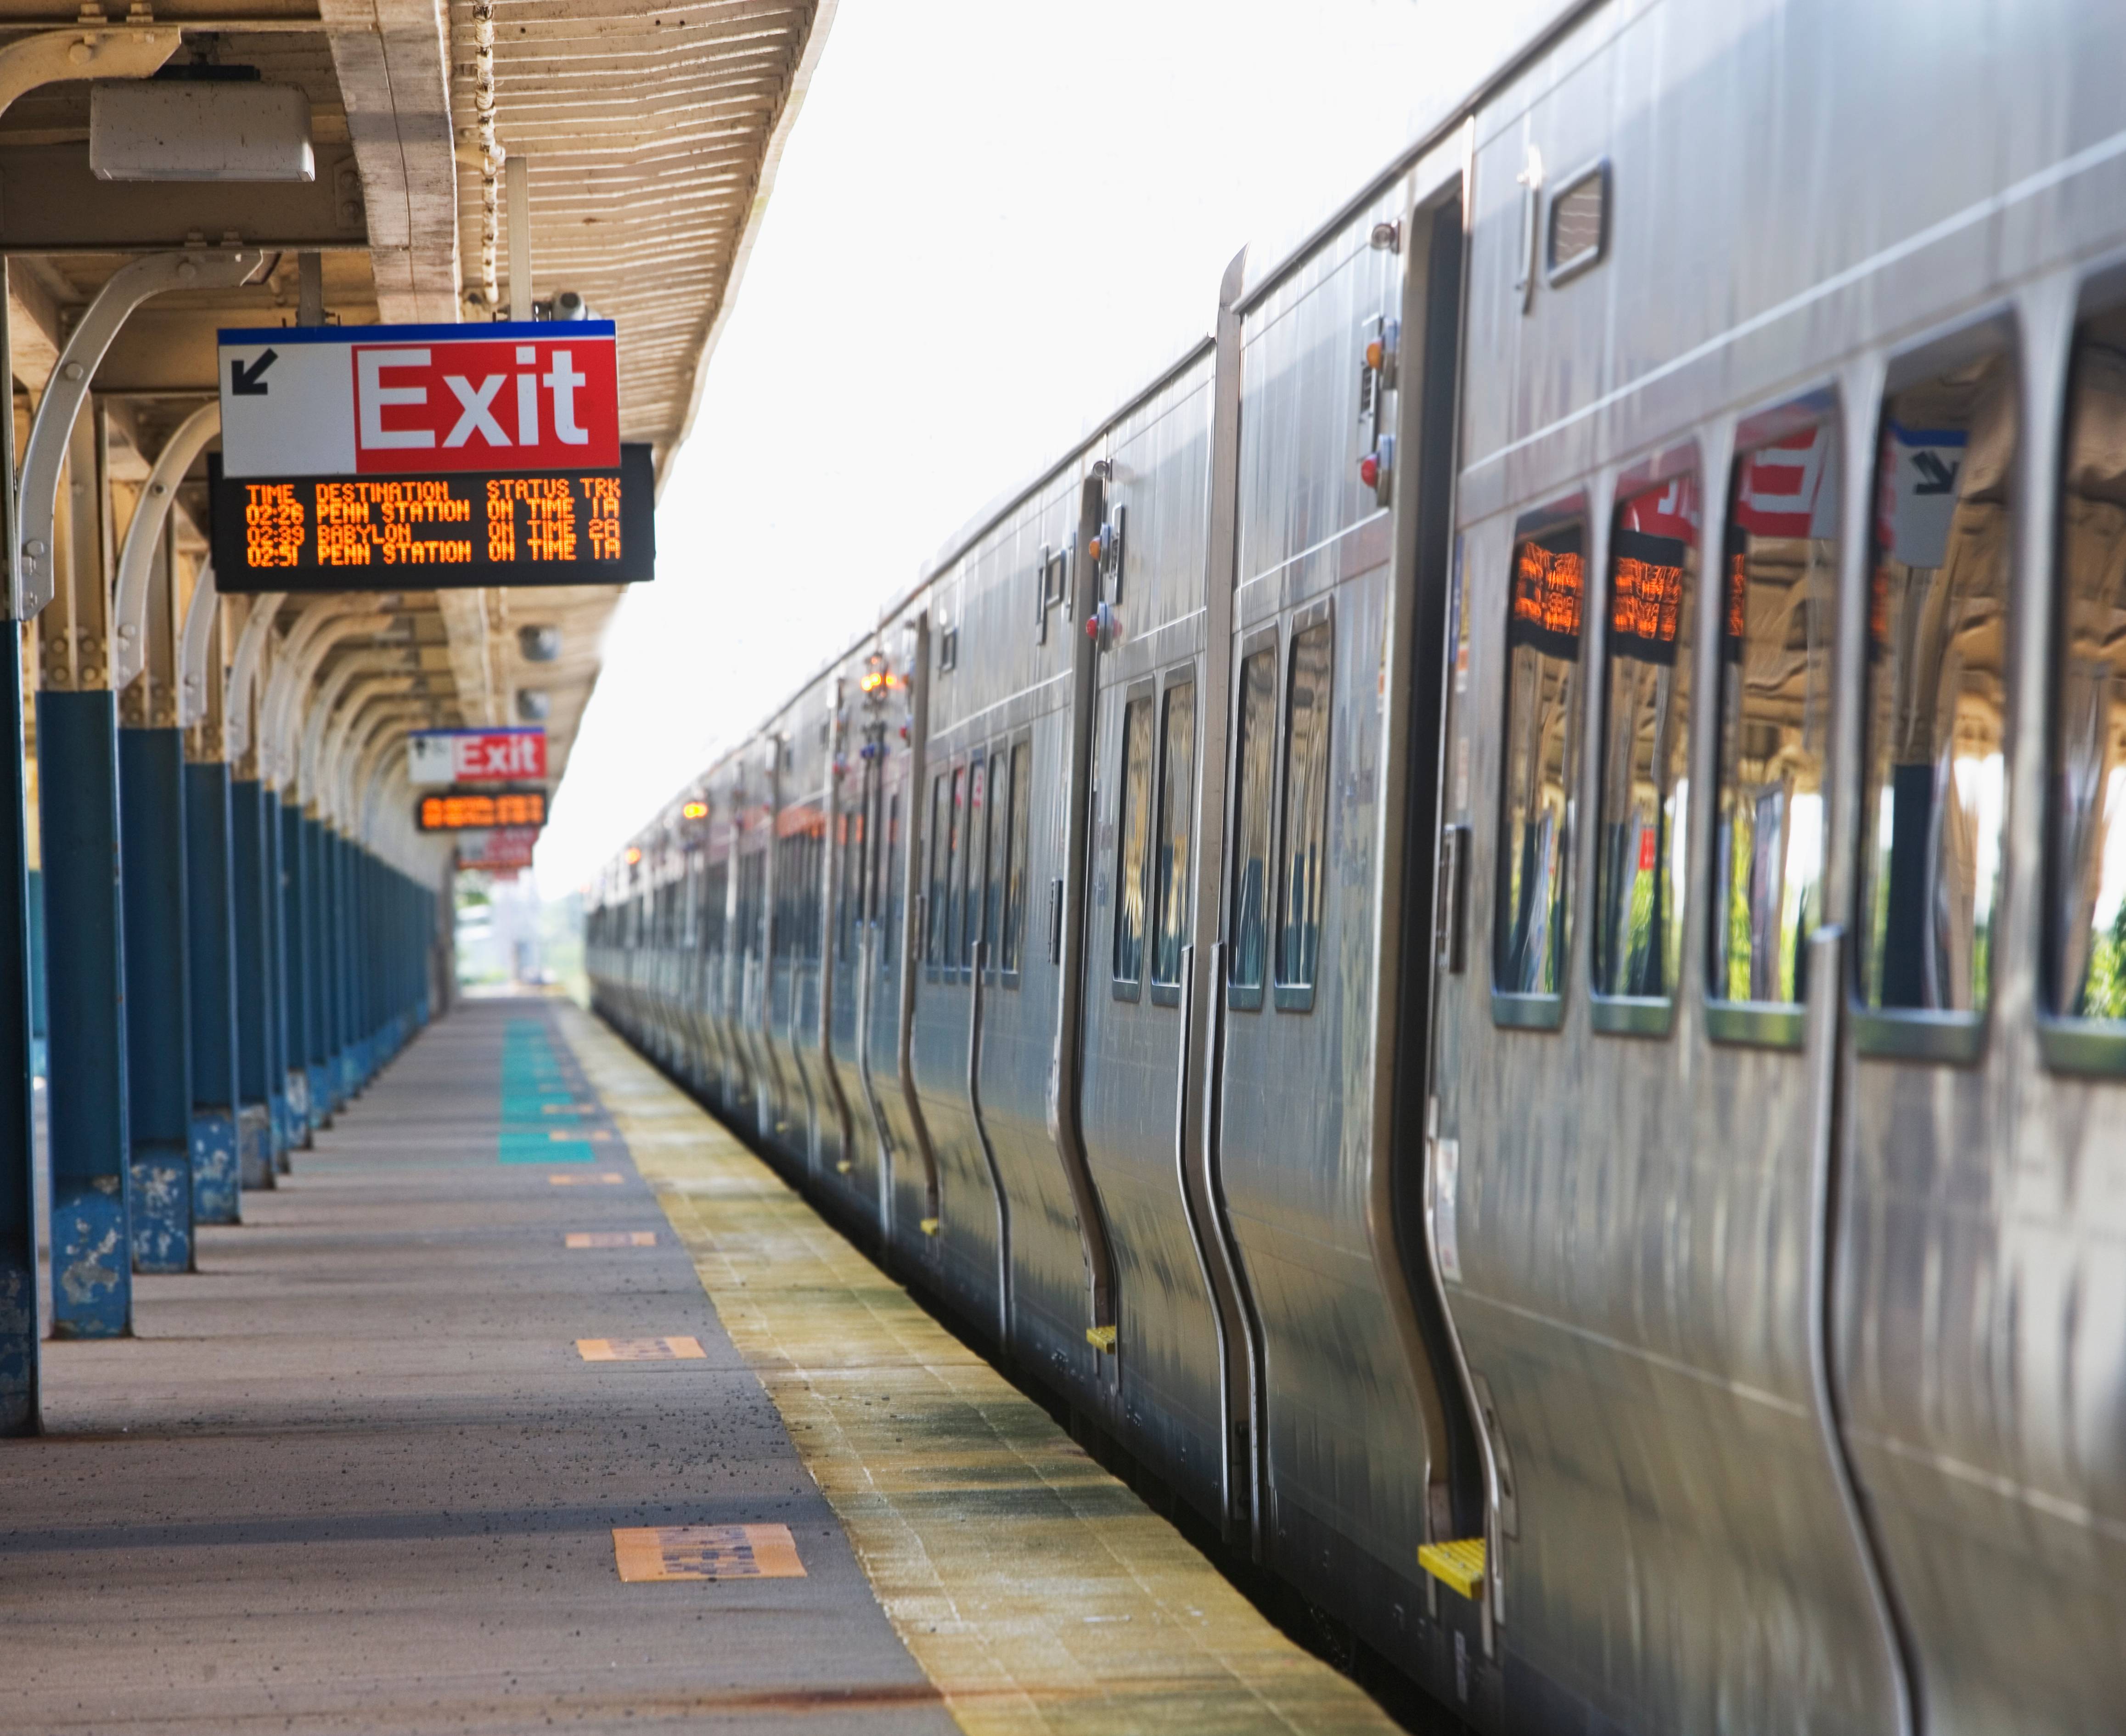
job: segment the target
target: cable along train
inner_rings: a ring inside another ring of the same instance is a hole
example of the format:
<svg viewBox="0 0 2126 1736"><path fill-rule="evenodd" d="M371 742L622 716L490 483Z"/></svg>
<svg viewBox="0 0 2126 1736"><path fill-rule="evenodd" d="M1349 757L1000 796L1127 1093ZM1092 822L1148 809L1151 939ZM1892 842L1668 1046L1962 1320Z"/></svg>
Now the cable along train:
<svg viewBox="0 0 2126 1736"><path fill-rule="evenodd" d="M589 929L595 1004L920 1293L1108 1436L1226 1535L1484 1729L2116 1732L2126 1708L2126 11L2094 4L1900 9L1663 0L1580 9L1525 49L1289 259L1222 285L1214 334L1030 485L980 519L856 645L689 788L602 877Z"/></svg>

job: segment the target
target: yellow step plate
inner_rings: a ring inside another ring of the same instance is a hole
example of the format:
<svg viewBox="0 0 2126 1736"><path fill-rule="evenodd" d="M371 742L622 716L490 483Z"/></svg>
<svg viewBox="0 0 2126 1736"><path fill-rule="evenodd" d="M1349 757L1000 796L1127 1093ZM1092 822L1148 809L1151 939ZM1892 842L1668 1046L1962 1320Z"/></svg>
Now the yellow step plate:
<svg viewBox="0 0 2126 1736"><path fill-rule="evenodd" d="M1481 1596L1486 1567L1486 1542L1479 1537L1421 1545L1417 1552L1420 1567L1464 1597L1474 1601Z"/></svg>

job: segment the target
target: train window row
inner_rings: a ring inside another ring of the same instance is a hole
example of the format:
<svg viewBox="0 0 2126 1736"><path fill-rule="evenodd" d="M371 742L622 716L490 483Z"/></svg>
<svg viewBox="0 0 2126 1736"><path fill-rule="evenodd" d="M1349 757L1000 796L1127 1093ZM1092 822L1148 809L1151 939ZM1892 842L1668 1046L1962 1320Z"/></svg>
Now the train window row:
<svg viewBox="0 0 2126 1736"><path fill-rule="evenodd" d="M1908 376L1895 369L1878 412L1871 502L1854 981L1856 1041L1864 1052L1948 1061L1977 1056L1993 989L2006 819L2008 627L2016 505L2017 380L2011 347L1996 329ZM1715 1038L1798 1044L1808 936L1820 919L1842 501L1836 405L1826 394L1745 425L1729 475L1717 605L1716 750L1707 949L1708 1028ZM2042 998L2054 1063L2126 1071L2126 311L2084 321L2074 343L2061 485ZM1665 1032L1683 962L1694 622L1700 580L1700 480L1688 451L1624 479L1612 510L1595 742L1591 1021L1598 1029ZM1578 497L1521 522L1512 551L1492 967L1495 1018L1505 1024L1556 1028L1569 948L1570 862L1586 698L1582 690L1588 502ZM1242 839L1251 837L1245 789L1269 775L1247 753L1257 675L1243 674ZM1246 936L1250 888L1235 881L1236 936Z"/></svg>
<svg viewBox="0 0 2126 1736"><path fill-rule="evenodd" d="M1023 739L971 754L965 764L933 775L929 829L926 836L928 894L924 911L924 958L930 977L971 979L979 956L1003 986L1018 986L1025 922L1027 861L1032 800L1030 740Z"/></svg>

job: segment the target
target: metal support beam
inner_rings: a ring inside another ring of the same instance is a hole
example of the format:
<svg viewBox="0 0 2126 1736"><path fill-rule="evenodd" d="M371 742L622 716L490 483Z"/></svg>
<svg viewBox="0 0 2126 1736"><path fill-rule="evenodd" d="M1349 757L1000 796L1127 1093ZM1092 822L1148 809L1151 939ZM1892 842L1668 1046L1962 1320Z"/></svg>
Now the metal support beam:
<svg viewBox="0 0 2126 1736"><path fill-rule="evenodd" d="M240 1188L244 1183L239 1092L234 843L230 770L225 754L223 604L216 594L210 563L204 563L196 575L180 637L176 696L177 721L185 738L186 870L191 1049L191 1138L195 1220L202 1223L240 1221Z"/></svg>
<svg viewBox="0 0 2126 1736"><path fill-rule="evenodd" d="M272 882L267 829L268 795L257 778L231 778L229 787L230 879L234 960L239 1148L242 1186L270 1189L276 1173L273 1026L278 1000L273 981Z"/></svg>
<svg viewBox="0 0 2126 1736"><path fill-rule="evenodd" d="M124 727L118 731L125 978L125 1023L132 1188L134 1266L142 1272L184 1271L193 1265L193 1176L187 868L188 838L182 736L175 727Z"/></svg>
<svg viewBox="0 0 2126 1736"><path fill-rule="evenodd" d="M220 432L220 405L215 402L194 411L170 436L152 468L124 537L119 556L114 617L113 687L121 691L141 674L148 658L148 616L155 565L178 486L198 455Z"/></svg>

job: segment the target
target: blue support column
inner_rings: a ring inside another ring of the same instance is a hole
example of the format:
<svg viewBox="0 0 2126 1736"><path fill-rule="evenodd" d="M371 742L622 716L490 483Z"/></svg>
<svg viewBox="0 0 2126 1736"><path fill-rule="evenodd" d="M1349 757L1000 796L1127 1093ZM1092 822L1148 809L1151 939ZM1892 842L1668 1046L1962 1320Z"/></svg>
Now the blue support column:
<svg viewBox="0 0 2126 1736"><path fill-rule="evenodd" d="M40 819L48 934L63 944L64 964L48 975L53 1303L55 1335L80 1337L122 1336L130 1332L130 1180L116 708L110 691L40 691L37 698Z"/></svg>
<svg viewBox="0 0 2126 1736"><path fill-rule="evenodd" d="M307 854L304 848L302 815L282 797L280 815L282 921L281 929L285 984L286 1082L289 1148L309 1147L312 1126L309 1082L310 1008L308 911L309 894Z"/></svg>
<svg viewBox="0 0 2126 1736"><path fill-rule="evenodd" d="M234 835L229 769L218 759L186 764L187 887L191 1052L191 1113L194 1215L196 1222L225 1223L239 1222L242 1173L239 1158L237 951L233 877Z"/></svg>
<svg viewBox="0 0 2126 1736"><path fill-rule="evenodd" d="M144 1273L190 1270L193 1255L191 1103L190 1000L187 973L187 910L182 736L175 727L125 727L118 731L125 998L134 1266Z"/></svg>
<svg viewBox="0 0 2126 1736"><path fill-rule="evenodd" d="M231 779L229 787L231 846L230 880L234 917L239 1151L242 1186L270 1189L275 1176L273 1021L278 1000L273 985L272 869L267 825L267 794L257 779Z"/></svg>
<svg viewBox="0 0 2126 1736"><path fill-rule="evenodd" d="M288 1173L288 1152L298 1136L288 1095L290 1071L290 971L286 915L290 877L285 860L281 806L277 791L262 789L261 815L266 863L266 934L267 944L269 1086L276 1172Z"/></svg>
<svg viewBox="0 0 2126 1736"><path fill-rule="evenodd" d="M351 840L335 834L333 842L342 891L340 935L340 1054L343 1095L351 1099L366 1084L366 1029L360 1015L360 980L363 930L361 883L359 852Z"/></svg>
<svg viewBox="0 0 2126 1736"><path fill-rule="evenodd" d="M39 1426L39 1335L31 1066L34 1037L31 906L30 903L21 623L10 621L0 632L0 1436L34 1433Z"/></svg>
<svg viewBox="0 0 2126 1736"><path fill-rule="evenodd" d="M329 886L326 873L321 825L305 815L299 816L299 843L304 864L305 985L308 1043L305 1056L309 1105L309 1126L313 1133L329 1126L333 1108L328 1067L330 1048L330 1007Z"/></svg>

